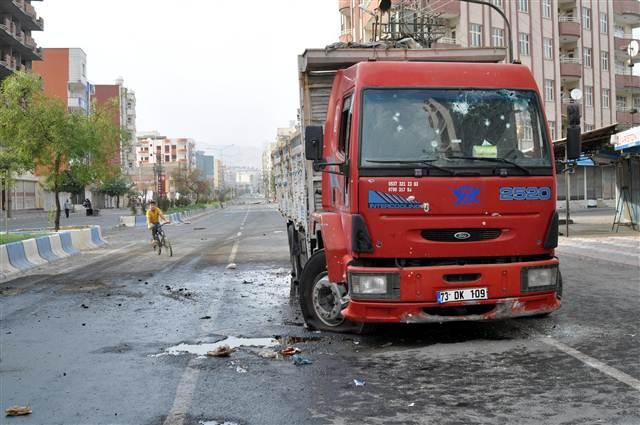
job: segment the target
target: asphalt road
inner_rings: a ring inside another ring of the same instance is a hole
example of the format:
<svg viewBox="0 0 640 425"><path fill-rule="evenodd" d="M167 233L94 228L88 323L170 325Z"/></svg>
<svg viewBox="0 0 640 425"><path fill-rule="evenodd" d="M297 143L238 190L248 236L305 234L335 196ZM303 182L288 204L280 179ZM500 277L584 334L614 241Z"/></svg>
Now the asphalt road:
<svg viewBox="0 0 640 425"><path fill-rule="evenodd" d="M547 318L497 322L377 327L365 335L340 335L305 331L298 310L288 300L288 256L283 221L271 205L238 205L216 211L189 224L167 227L176 254L171 258L152 253L144 228L115 231L108 237L112 246L43 268L29 275L0 284L0 407L30 404L34 411L30 416L0 419L0 423L17 424L454 424L640 424L640 335L638 238L571 239L559 248L564 280L564 308ZM250 342L263 347L241 347L227 359L198 356L226 337L261 338ZM294 343L313 364L297 367L289 360L262 358L259 352L276 350L281 342ZM226 269L233 262L238 268Z"/></svg>

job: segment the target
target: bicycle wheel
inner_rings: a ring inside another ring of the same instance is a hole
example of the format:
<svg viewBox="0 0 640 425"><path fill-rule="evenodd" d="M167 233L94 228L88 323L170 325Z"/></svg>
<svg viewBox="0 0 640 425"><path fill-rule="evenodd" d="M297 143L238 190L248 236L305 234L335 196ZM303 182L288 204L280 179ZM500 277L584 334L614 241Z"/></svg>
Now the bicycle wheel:
<svg viewBox="0 0 640 425"><path fill-rule="evenodd" d="M165 251L171 258L173 254L172 247L170 241L166 238L164 238L163 244L165 248Z"/></svg>
<svg viewBox="0 0 640 425"><path fill-rule="evenodd" d="M157 253L159 255L161 255L162 251L162 249L164 242L164 237L162 237L159 239Z"/></svg>

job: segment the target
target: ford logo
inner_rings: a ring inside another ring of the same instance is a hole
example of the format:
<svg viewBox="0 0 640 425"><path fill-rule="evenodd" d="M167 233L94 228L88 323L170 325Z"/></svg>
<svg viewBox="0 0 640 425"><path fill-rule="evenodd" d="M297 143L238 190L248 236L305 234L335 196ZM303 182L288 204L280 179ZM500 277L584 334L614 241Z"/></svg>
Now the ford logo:
<svg viewBox="0 0 640 425"><path fill-rule="evenodd" d="M470 238L471 236L471 234L467 232L458 232L453 235L454 237L455 238L459 240L465 240Z"/></svg>

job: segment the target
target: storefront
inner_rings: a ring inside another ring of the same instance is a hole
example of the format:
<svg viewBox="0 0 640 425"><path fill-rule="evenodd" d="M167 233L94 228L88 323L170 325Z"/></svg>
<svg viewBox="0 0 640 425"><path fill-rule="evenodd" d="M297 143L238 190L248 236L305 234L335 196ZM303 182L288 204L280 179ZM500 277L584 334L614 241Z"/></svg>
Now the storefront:
<svg viewBox="0 0 640 425"><path fill-rule="evenodd" d="M618 196L616 205L622 216L622 222L629 222L636 230L640 230L640 126L638 126L612 135L610 139L610 143L619 155L617 181L617 192Z"/></svg>

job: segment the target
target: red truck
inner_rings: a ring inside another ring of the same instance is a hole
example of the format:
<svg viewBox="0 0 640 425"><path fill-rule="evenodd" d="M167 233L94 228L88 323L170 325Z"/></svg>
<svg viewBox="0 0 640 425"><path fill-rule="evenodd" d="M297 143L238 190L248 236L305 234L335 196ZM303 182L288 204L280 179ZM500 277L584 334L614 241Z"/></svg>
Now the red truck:
<svg viewBox="0 0 640 425"><path fill-rule="evenodd" d="M558 240L554 154L539 90L527 66L501 63L495 49L460 49L450 56L438 51L391 49L374 53L366 49L340 49L336 51L308 50L299 58L302 130L279 145L273 156L279 205L287 220L292 266L292 292L297 293L307 326L327 330L350 329L354 323L397 322L409 323L499 319L548 314L561 306L562 282L555 250Z"/></svg>

